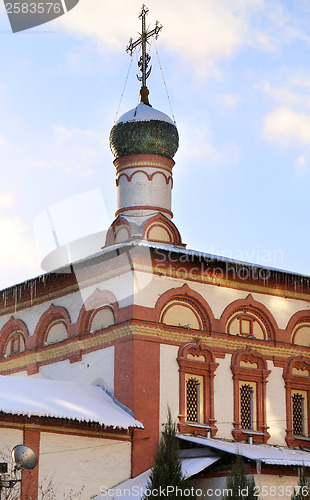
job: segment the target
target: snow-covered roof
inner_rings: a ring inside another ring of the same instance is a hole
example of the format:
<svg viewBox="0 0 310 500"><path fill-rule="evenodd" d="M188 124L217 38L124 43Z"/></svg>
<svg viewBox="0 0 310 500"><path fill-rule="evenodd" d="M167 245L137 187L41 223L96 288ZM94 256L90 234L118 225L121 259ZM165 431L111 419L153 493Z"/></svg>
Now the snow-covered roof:
<svg viewBox="0 0 310 500"><path fill-rule="evenodd" d="M142 424L117 405L100 387L76 383L76 382L13 376L0 376L0 411L7 414L17 415L61 418L86 422L94 422L106 427L125 429L136 427L143 428Z"/></svg>
<svg viewBox="0 0 310 500"><path fill-rule="evenodd" d="M145 121L158 120L170 123L174 125L174 124L170 117L164 113L158 110L154 109L154 108L143 103L139 103L138 106L129 111L124 114L116 121L115 125L121 123L130 122Z"/></svg>
<svg viewBox="0 0 310 500"><path fill-rule="evenodd" d="M268 445L256 444L251 444L232 442L223 441L211 438L185 436L179 435L180 439L204 446L220 451L242 456L251 460L258 461L270 465L301 466L310 467L310 453L306 451L296 450Z"/></svg>
<svg viewBox="0 0 310 500"><path fill-rule="evenodd" d="M113 487L114 495L107 495L110 500L121 498L122 500L133 499L139 500L143 495L146 489L147 484L150 474L151 468L143 473L118 485ZM208 457L190 458L182 459L182 471L185 477L190 477L200 472L217 461L221 457L216 456L212 457ZM93 500L102 499L100 495Z"/></svg>

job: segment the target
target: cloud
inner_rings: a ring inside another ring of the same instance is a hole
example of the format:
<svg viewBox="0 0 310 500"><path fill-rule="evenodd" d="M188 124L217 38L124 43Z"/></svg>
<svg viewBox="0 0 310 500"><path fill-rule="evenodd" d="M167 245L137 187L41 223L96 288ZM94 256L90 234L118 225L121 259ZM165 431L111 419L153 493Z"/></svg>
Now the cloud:
<svg viewBox="0 0 310 500"><path fill-rule="evenodd" d="M280 107L271 112L265 119L264 124L264 137L268 140L274 142L283 147L296 146L306 146L310 147L310 114L299 113L285 107Z"/></svg>
<svg viewBox="0 0 310 500"><path fill-rule="evenodd" d="M239 96L238 96L234 94L223 94L219 96L219 101L222 106L229 109L234 109L237 105L240 99Z"/></svg>
<svg viewBox="0 0 310 500"><path fill-rule="evenodd" d="M12 207L14 205L15 201L11 193L0 193L0 209L8 209Z"/></svg>
<svg viewBox="0 0 310 500"><path fill-rule="evenodd" d="M309 95L310 83L310 79L307 75L296 77L287 76L285 81L283 84L283 74L277 78L281 79L281 85L272 85L269 81L264 80L260 82L256 85L256 88L261 89L267 97L285 107L292 107L296 109L303 109L306 107L310 107L310 99Z"/></svg>
<svg viewBox="0 0 310 500"><path fill-rule="evenodd" d="M194 64L196 76L204 78L211 73L216 76L218 72L217 63L219 59L230 57L243 47L258 47L264 51L270 51L274 49L275 41L279 38L278 33L267 34L263 29L254 29L255 16L258 12L267 13L272 9L262 0L237 0L233 2L229 0L194 0L190 2L183 0L149 0L148 5L150 11L147 17L147 21L152 28L157 18L164 27L160 34L160 45L165 47L184 60ZM137 16L141 9L141 0L117 0L113 2L102 2L102 0L92 0L92 2L81 2L67 15L60 18L56 21L61 28L68 31L93 38L101 42L107 51L123 51L131 36L135 39L140 28L140 21ZM265 27L264 21L261 26Z"/></svg>
<svg viewBox="0 0 310 500"><path fill-rule="evenodd" d="M241 153L240 149L235 143L231 142L227 143L227 144L215 145L212 131L205 125L198 125L194 127L192 125L184 126L184 123L181 131L179 130L182 139L178 153L177 165L182 165L187 169L188 164L192 165L190 170L191 174L195 164L200 169L202 164L211 171L216 163L217 171L220 164L221 169L233 166L239 162Z"/></svg>
<svg viewBox="0 0 310 500"><path fill-rule="evenodd" d="M307 168L307 155L305 154L301 154L296 160L296 171L298 175L302 175Z"/></svg>
<svg viewBox="0 0 310 500"><path fill-rule="evenodd" d="M53 128L52 137L46 137L46 142L37 153L26 160L26 164L27 168L44 169L63 169L68 175L73 171L85 177L89 175L94 161L104 156L106 147L106 137L103 133L87 129L83 130L74 128L70 129L62 125L58 125Z"/></svg>
<svg viewBox="0 0 310 500"><path fill-rule="evenodd" d="M20 217L14 216L0 215L0 232L1 236L0 257L0 289L5 288L15 282L20 282L41 273L41 271L37 257L35 244L31 236L30 228Z"/></svg>

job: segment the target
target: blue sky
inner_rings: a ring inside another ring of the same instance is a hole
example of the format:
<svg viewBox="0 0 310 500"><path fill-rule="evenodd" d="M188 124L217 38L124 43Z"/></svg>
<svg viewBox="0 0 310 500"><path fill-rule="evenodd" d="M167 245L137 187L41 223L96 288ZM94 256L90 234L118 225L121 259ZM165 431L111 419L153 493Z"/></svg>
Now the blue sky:
<svg viewBox="0 0 310 500"><path fill-rule="evenodd" d="M148 21L152 27L157 19L163 26L157 46L180 136L180 148L175 157L173 203L174 220L189 248L310 275L309 253L310 109L310 32L310 2L247 0L148 0ZM116 207L115 169L109 147L109 133L114 121L130 62L125 50L130 37L135 38L140 28L139 14L142 1L115 0L112 5L104 0L81 0L76 8L58 20L21 33L12 34L3 5L0 10L0 154L1 174L0 197L0 288L9 286L41 273L41 258L36 251L36 242L44 237L42 223L47 210L59 203L64 203L59 231L73 237L108 225L113 220ZM153 69L148 81L151 105L171 115L153 44L151 50ZM137 67L135 56L119 114L135 107L138 101L139 83L136 78ZM73 226L67 200L72 198L83 200L84 211L79 214L80 227ZM86 199L96 199L102 210L102 215Z"/></svg>

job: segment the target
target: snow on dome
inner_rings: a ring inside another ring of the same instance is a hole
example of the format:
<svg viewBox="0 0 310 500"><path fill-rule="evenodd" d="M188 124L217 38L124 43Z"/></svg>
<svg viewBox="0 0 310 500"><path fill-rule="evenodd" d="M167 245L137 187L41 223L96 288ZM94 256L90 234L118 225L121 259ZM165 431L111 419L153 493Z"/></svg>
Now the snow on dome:
<svg viewBox="0 0 310 500"><path fill-rule="evenodd" d="M106 427L126 429L134 427L143 428L142 424L122 409L99 387L74 382L24 377L0 376L0 411L8 414L29 416L50 417L97 423Z"/></svg>
<svg viewBox="0 0 310 500"><path fill-rule="evenodd" d="M162 112L153 108L152 107L141 102L138 106L129 111L124 114L116 121L116 125L120 123L157 120L167 122L174 125L174 123L169 116Z"/></svg>
<svg viewBox="0 0 310 500"><path fill-rule="evenodd" d="M165 114L141 102L137 107L129 111L120 117L113 127L110 133L110 147L113 154L116 159L128 156L144 154L153 155L157 155L172 159L177 151L179 143L179 138L177 128L170 118Z"/></svg>

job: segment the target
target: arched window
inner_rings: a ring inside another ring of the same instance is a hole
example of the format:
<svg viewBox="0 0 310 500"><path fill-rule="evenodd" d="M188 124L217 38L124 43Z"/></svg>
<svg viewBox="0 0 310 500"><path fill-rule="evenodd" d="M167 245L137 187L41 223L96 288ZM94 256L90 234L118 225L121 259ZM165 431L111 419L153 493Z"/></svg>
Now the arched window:
<svg viewBox="0 0 310 500"><path fill-rule="evenodd" d="M89 330L92 332L98 331L108 327L114 324L114 316L112 308L107 306L96 310L94 312L90 319L90 323Z"/></svg>
<svg viewBox="0 0 310 500"><path fill-rule="evenodd" d="M181 297L177 297L167 303L162 311L160 321L167 325L176 326L184 328L200 330L206 330L206 322L204 316L194 302L187 298Z"/></svg>
<svg viewBox="0 0 310 500"><path fill-rule="evenodd" d="M9 337L6 343L4 353L5 356L10 356L24 351L25 349L25 342L23 334L20 332L13 332Z"/></svg>
<svg viewBox="0 0 310 500"><path fill-rule="evenodd" d="M250 310L243 309L234 312L230 317L226 325L226 332L232 335L237 335L260 339L264 340L268 338L267 326L264 321L262 317L255 312Z"/></svg>
<svg viewBox="0 0 310 500"><path fill-rule="evenodd" d="M67 327L65 322L60 320L57 320L51 324L47 330L45 337L45 344L47 345L56 343L66 339L67 337Z"/></svg>
<svg viewBox="0 0 310 500"><path fill-rule="evenodd" d="M231 365L231 369L233 374L234 392L234 427L232 434L236 440L246 440L250 434L255 442L267 442L270 436L267 431L266 414L266 388L267 378L271 371L267 369L267 363L261 354L255 352L249 348L242 351L238 351L232 356Z"/></svg>
<svg viewBox="0 0 310 500"><path fill-rule="evenodd" d="M286 441L289 446L309 446L310 430L310 360L302 356L290 360L284 372L283 376L285 381L286 397L286 413L287 427Z"/></svg>
<svg viewBox="0 0 310 500"><path fill-rule="evenodd" d="M293 328L291 341L295 344L310 347L310 322L303 321L299 323Z"/></svg>
<svg viewBox="0 0 310 500"><path fill-rule="evenodd" d="M214 412L214 375L218 364L214 362L214 357L211 351L205 348L200 340L195 343L187 344L180 348L177 360L179 365L180 381L180 396L179 407L180 411L179 420L179 427L181 432L191 432L195 431L205 435L206 429L210 429L212 436L216 433L217 429L215 425Z"/></svg>

